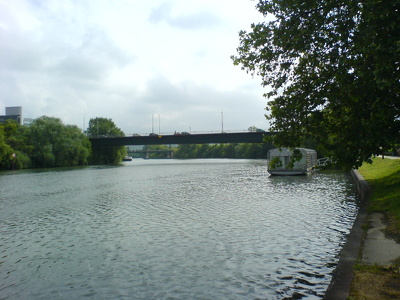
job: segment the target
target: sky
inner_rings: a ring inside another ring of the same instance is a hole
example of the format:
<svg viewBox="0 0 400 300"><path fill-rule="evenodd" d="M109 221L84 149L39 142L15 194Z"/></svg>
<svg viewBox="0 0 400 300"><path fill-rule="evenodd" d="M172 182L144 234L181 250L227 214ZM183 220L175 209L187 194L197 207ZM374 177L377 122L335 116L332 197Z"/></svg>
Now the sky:
<svg viewBox="0 0 400 300"><path fill-rule="evenodd" d="M65 0L0 0L0 115L5 115L5 107L22 106L24 118L37 118L43 115L60 118L64 124L76 125L85 130L91 118L101 117L111 119L126 134L158 132L166 134L185 131L193 133L200 132L247 130L251 125L267 130L268 124L264 116L267 101L262 95L267 91L261 85L261 78L253 77L234 64L229 56L237 54L236 49L239 45L239 30L250 30L250 24L265 21L264 17L255 9L256 1L248 0Z"/></svg>

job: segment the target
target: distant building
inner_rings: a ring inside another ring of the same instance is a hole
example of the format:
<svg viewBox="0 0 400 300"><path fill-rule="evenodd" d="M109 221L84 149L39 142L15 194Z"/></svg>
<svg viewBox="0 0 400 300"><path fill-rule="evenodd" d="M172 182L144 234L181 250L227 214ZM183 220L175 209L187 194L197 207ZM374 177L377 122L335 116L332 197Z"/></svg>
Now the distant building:
<svg viewBox="0 0 400 300"><path fill-rule="evenodd" d="M20 106L16 106L14 107L6 107L6 115L0 115L0 123L3 123L10 119L13 120L17 121L18 123L22 125L23 124L22 113L22 107Z"/></svg>
<svg viewBox="0 0 400 300"><path fill-rule="evenodd" d="M28 126L32 124L34 120L35 119L29 118L24 118L23 121L23 125Z"/></svg>

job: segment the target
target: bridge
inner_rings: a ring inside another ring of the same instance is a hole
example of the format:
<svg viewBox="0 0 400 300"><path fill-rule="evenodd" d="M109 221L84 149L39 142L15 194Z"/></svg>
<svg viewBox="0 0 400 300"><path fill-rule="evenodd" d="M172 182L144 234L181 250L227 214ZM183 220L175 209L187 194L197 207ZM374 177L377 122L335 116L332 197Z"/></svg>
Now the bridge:
<svg viewBox="0 0 400 300"><path fill-rule="evenodd" d="M273 134L269 132L242 132L240 133L225 133L203 134L190 134L168 135L137 136L121 137L93 137L89 138L93 146L113 146L136 145L157 145L180 144L209 144L216 143L214 144L225 143L264 143L264 136L269 136Z"/></svg>

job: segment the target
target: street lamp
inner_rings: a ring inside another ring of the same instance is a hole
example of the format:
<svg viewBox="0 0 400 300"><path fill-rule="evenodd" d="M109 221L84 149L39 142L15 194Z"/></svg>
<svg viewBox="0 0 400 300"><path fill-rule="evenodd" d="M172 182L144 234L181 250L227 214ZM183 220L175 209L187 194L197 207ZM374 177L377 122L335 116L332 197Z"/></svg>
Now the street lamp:
<svg viewBox="0 0 400 300"><path fill-rule="evenodd" d="M223 110L222 108L221 115L221 120L222 130L222 134L224 132L223 127Z"/></svg>
<svg viewBox="0 0 400 300"><path fill-rule="evenodd" d="M152 112L152 131L150 132L154 133L154 112Z"/></svg>

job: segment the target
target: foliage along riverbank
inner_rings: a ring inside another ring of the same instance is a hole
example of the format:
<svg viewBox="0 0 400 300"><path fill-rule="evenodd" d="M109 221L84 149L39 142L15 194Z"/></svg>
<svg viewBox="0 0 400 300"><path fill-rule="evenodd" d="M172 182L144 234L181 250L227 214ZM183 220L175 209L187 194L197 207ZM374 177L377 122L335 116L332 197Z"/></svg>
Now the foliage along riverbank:
<svg viewBox="0 0 400 300"><path fill-rule="evenodd" d="M122 136L123 132L109 119L103 118L90 119L88 131L85 134L80 128L75 125L65 125L59 118L43 116L33 121L31 125L27 126L23 126L12 120L8 120L4 123L0 124L0 169L6 170L11 169L43 168L60 167L66 167L93 164L110 164L120 162L126 153L126 150L124 146L116 147L92 147L88 137L92 135Z"/></svg>
<svg viewBox="0 0 400 300"><path fill-rule="evenodd" d="M152 145L144 146L143 149L139 154L134 152L128 152L128 154L134 157L145 157L146 155L145 151L149 150L149 158L153 159L166 158L170 158L170 151L173 151L173 157L179 159L208 158L235 158L258 159L266 159L268 150L273 148L272 144L268 143L229 143L225 144L184 144L172 148L166 145Z"/></svg>
<svg viewBox="0 0 400 300"><path fill-rule="evenodd" d="M368 208L370 212L380 212L386 215L387 224L386 234L391 237L399 243L400 239L400 159L384 159L375 157L372 164L364 163L359 169L360 174L366 179L370 186L372 191ZM356 265L350 294L348 299L394 299L400 297L400 252L399 257L391 266L385 266L358 264Z"/></svg>

